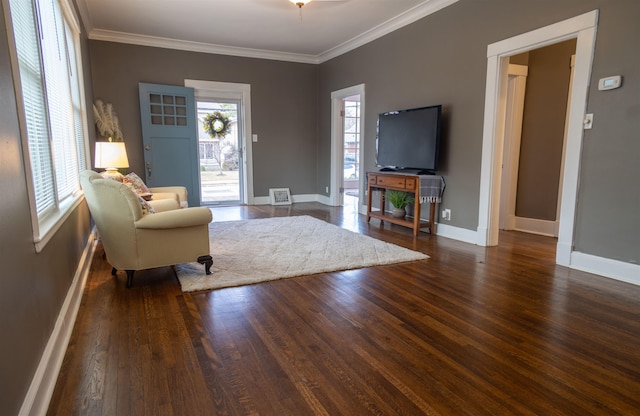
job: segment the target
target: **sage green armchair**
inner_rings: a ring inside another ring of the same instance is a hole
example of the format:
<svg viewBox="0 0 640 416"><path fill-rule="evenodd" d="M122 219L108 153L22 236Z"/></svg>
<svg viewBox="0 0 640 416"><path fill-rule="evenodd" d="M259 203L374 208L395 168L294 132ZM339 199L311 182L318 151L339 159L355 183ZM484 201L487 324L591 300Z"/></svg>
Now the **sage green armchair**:
<svg viewBox="0 0 640 416"><path fill-rule="evenodd" d="M127 287L132 286L134 271L196 261L205 265L205 274L211 274L212 257L210 255L208 224L213 220L210 209L203 207L181 208L179 203L172 199L160 199L154 203L155 213L147 213L148 207L131 188L124 184L110 179L106 179L96 172L88 170L80 173L81 185L91 214L101 239L108 263L113 267L112 274L119 270L125 270L127 274Z"/></svg>

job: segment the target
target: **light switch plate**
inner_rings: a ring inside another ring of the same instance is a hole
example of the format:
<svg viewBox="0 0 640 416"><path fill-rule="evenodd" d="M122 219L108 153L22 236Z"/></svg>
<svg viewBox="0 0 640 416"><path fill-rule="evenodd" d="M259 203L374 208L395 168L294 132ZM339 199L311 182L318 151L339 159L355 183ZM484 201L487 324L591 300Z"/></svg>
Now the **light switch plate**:
<svg viewBox="0 0 640 416"><path fill-rule="evenodd" d="M587 114L586 114L584 119L583 124L584 129L592 129L593 121L593 114L591 113Z"/></svg>

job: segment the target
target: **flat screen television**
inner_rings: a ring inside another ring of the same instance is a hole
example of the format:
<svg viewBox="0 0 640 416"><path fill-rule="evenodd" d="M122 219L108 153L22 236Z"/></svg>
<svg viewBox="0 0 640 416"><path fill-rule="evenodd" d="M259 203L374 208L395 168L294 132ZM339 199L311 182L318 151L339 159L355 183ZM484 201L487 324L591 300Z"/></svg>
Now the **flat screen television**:
<svg viewBox="0 0 640 416"><path fill-rule="evenodd" d="M383 168L382 170L413 169L418 170L420 174L432 174L438 169L438 158L442 105L433 106L395 111L379 114L377 130L377 166Z"/></svg>

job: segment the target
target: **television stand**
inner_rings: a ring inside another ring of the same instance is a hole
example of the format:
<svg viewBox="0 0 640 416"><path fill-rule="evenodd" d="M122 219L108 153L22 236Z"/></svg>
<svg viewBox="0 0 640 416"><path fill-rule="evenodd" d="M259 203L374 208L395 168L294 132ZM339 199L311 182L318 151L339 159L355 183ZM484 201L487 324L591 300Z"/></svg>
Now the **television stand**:
<svg viewBox="0 0 640 416"><path fill-rule="evenodd" d="M429 221L422 221L420 218L421 207L420 200L420 177L414 174L406 174L387 172L367 172L368 192L367 217L367 223L373 218L399 225L412 228L414 236L417 236L421 228L428 228L430 233L435 233L435 202L430 203ZM404 218L396 218L385 213L385 194L387 189L409 192L414 194L414 206L413 219L411 220ZM375 188L380 190L380 211L372 211L372 192Z"/></svg>

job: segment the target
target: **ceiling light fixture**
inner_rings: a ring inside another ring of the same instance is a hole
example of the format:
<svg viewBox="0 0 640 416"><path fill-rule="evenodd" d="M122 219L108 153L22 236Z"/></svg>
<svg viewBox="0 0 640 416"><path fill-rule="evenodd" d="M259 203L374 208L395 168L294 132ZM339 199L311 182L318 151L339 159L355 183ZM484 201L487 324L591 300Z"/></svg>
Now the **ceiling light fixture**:
<svg viewBox="0 0 640 416"><path fill-rule="evenodd" d="M302 7L303 6L311 1L312 0L291 0L289 1L295 4L301 9Z"/></svg>

